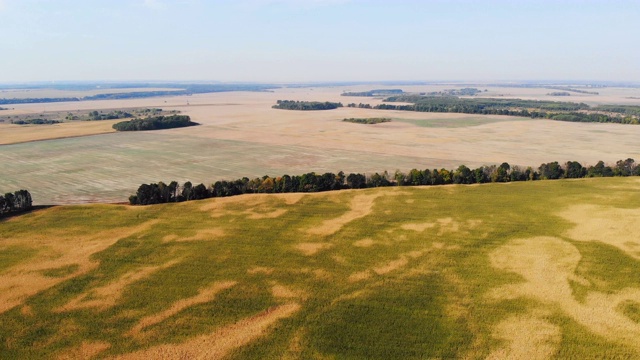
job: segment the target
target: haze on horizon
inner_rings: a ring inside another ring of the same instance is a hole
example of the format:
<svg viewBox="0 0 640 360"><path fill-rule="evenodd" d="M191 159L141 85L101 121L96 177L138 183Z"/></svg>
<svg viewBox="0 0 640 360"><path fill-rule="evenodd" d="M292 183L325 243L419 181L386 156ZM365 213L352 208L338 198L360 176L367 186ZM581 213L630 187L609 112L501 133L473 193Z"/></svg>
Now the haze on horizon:
<svg viewBox="0 0 640 360"><path fill-rule="evenodd" d="M640 6L634 1L587 1L425 0L384 1L380 0L138 0L91 1L0 0L0 70L0 83L40 81L144 81L200 80L268 82L351 81L424 81L465 80L480 81L527 80L640 81L640 48L635 46L640 29Z"/></svg>

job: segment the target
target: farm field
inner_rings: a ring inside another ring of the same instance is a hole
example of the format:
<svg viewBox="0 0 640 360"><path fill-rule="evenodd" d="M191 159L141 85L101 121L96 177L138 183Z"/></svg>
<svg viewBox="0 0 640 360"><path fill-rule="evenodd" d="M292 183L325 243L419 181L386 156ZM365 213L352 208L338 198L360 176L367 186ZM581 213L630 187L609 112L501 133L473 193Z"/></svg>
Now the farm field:
<svg viewBox="0 0 640 360"><path fill-rule="evenodd" d="M420 113L352 108L305 112L271 109L278 99L333 101L378 104L383 99L341 96L342 92L368 90L376 85L347 87L280 88L269 92L237 92L137 99L15 105L1 112L3 116L86 110L154 107L169 111L176 110L203 125L195 127L133 134L113 133L112 121L88 122L33 126L0 125L0 189L28 188L37 204L60 204L94 202L123 202L143 183L162 181L190 181L209 185L218 180L316 172L376 172L444 167L451 169L463 164L471 167L506 162L512 165L534 166L551 161L578 161L585 165L592 165L601 160L611 164L626 158L640 159L640 126L588 123L576 123L487 115ZM640 89L602 88L599 95L579 94L563 100L573 101L640 104ZM543 99L550 90L535 88L487 87L488 91L481 95ZM343 118L370 118L390 117L392 122L370 126L343 122ZM402 86L405 91L437 91L461 86Z"/></svg>
<svg viewBox="0 0 640 360"><path fill-rule="evenodd" d="M526 182L464 186L403 187L342 191L316 194L252 195L143 207L98 204L51 207L0 221L0 358L82 358L143 359L170 356L176 358L283 359L396 359L443 358L498 359L553 359L640 358L640 280L636 275L640 259L640 237L636 232L640 210L640 179L632 177Z"/></svg>

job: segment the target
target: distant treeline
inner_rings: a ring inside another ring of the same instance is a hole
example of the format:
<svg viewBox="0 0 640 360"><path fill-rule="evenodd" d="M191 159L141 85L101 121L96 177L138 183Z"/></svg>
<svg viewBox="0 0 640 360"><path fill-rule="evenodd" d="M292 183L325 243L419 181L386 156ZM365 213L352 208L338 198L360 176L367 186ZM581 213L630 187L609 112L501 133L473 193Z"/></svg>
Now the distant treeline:
<svg viewBox="0 0 640 360"><path fill-rule="evenodd" d="M142 87L165 88L175 88L175 90L157 90L115 93L99 94L90 96L80 97L48 98L0 98L0 105L5 104L47 103L54 102L84 101L95 100L108 100L119 99L142 98L164 96L190 95L194 94L220 92L241 91L263 91L279 87L275 85L251 84L176 84L172 83L166 84L159 83L143 85L130 84L120 87L110 87L113 88L129 88ZM68 86L61 89L70 90L96 90L95 86ZM48 87L38 87L43 89ZM61 88L57 86L52 88Z"/></svg>
<svg viewBox="0 0 640 360"><path fill-rule="evenodd" d="M535 118L543 118L555 120L577 122L593 122L610 123L639 124L640 106L605 105L592 108L583 103L508 99L476 98L471 99L454 97L408 95L388 97L385 102L404 102L413 103L409 105L402 105L382 104L372 107L375 109L426 112L459 113L491 115L504 115Z"/></svg>
<svg viewBox="0 0 640 360"><path fill-rule="evenodd" d="M589 91L577 89L576 88L557 86L548 86L545 88L556 90L560 90L578 93L585 94L597 95L600 93L593 91Z"/></svg>
<svg viewBox="0 0 640 360"><path fill-rule="evenodd" d="M482 92L482 91L476 88L464 88L460 89L449 89L437 92L421 93L421 95L436 96L474 96Z"/></svg>
<svg viewBox="0 0 640 360"><path fill-rule="evenodd" d="M387 122L391 122L391 118L347 118L343 119L344 122L348 122L362 124L375 124Z"/></svg>
<svg viewBox="0 0 640 360"><path fill-rule="evenodd" d="M75 97L67 97L65 98L0 98L0 104L4 105L7 104L19 104L40 103L68 102L79 101L82 99Z"/></svg>
<svg viewBox="0 0 640 360"><path fill-rule="evenodd" d="M343 107L343 103L329 102L320 102L312 101L314 102L304 101L282 100L277 100L277 104L271 107L275 109L298 110L306 111L309 110L329 110L338 108Z"/></svg>
<svg viewBox="0 0 640 360"><path fill-rule="evenodd" d="M12 124L25 125L31 124L42 125L58 124L61 121L45 119L37 118L36 118L34 119L17 120L13 121L12 119Z"/></svg>
<svg viewBox="0 0 640 360"><path fill-rule="evenodd" d="M354 173L347 175L342 172L318 174L313 172L302 175L270 177L265 175L261 178L250 179L246 177L231 181L217 181L209 187L199 184L195 186L189 181L181 187L174 180L168 185L162 182L141 185L135 195L130 195L129 200L132 205L144 205L183 201L257 193L295 193L318 192L346 189L356 189L393 186L420 186L454 184L479 184L483 183L545 180L570 178L628 176L640 176L640 168L632 158L616 162L615 166L609 166L600 161L594 166L584 167L579 162L571 161L561 164L557 162L543 163L538 168L511 166L505 162L500 165L482 166L473 170L462 164L456 170L438 169L413 169L406 173L397 171L392 175L386 172L369 175Z"/></svg>
<svg viewBox="0 0 640 360"><path fill-rule="evenodd" d="M361 92L347 92L340 94L343 96L359 96L363 97L380 96L385 95L400 94L404 93L402 89L376 89L374 90L367 91Z"/></svg>
<svg viewBox="0 0 640 360"><path fill-rule="evenodd" d="M200 124L191 121L189 116L183 115L172 115L170 116L158 116L141 119L134 119L117 123L112 126L116 131L134 131L155 130L175 128L192 126Z"/></svg>
<svg viewBox="0 0 640 360"><path fill-rule="evenodd" d="M547 95L552 96L570 96L572 95L568 92L561 91L563 92L552 92L547 94Z"/></svg>
<svg viewBox="0 0 640 360"><path fill-rule="evenodd" d="M30 193L26 190L20 190L13 193L6 193L4 196L0 195L0 217L2 217L13 213L17 213L30 210L32 207L32 199Z"/></svg>

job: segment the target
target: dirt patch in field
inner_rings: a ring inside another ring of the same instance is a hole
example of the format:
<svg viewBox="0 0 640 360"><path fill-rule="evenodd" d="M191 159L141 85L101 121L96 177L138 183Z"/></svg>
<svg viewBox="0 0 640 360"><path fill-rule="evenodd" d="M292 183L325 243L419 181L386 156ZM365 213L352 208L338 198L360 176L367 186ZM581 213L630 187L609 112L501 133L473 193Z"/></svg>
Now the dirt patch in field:
<svg viewBox="0 0 640 360"><path fill-rule="evenodd" d="M212 217L217 218L227 215L231 215L244 216L248 219L254 220L267 219L271 219L279 217L285 214L289 210L284 208L275 208L268 205L268 200L275 198L283 198L286 205L294 204L301 199L302 196L286 196L289 195L299 195L297 194L252 194L249 196L245 195L239 196L219 198L213 199L200 208L200 210L210 212ZM240 211L236 210L231 210L227 208L230 205L236 205L241 204L246 208Z"/></svg>
<svg viewBox="0 0 640 360"><path fill-rule="evenodd" d="M435 227L435 223L411 223L409 224L405 224L401 225L401 228L405 230L410 230L418 232L422 232L428 229Z"/></svg>
<svg viewBox="0 0 640 360"><path fill-rule="evenodd" d="M64 352L57 356L56 359L61 360L80 360L89 359L110 348L112 346L108 343L104 342L85 342L80 345Z"/></svg>
<svg viewBox="0 0 640 360"><path fill-rule="evenodd" d="M592 205L574 205L557 215L577 225L566 232L566 236L579 241L600 241L618 248L636 259L640 259L640 233L636 230L640 228L640 209L625 209Z"/></svg>
<svg viewBox="0 0 640 360"><path fill-rule="evenodd" d="M148 349L115 357L115 359L131 360L146 359L220 359L226 356L233 350L249 343L266 334L270 327L279 320L291 316L299 310L301 306L296 303L288 303L268 310L249 318L240 321L234 324L220 329L210 334L197 337L180 344L168 344L156 346Z"/></svg>
<svg viewBox="0 0 640 360"><path fill-rule="evenodd" d="M25 264L20 264L7 270L0 275L0 314L18 305L22 304L24 300L33 295L74 277L88 272L98 266L98 262L91 260L92 255L108 248L119 240L145 231L158 222L157 220L151 220L137 226L126 228L119 228L83 236L74 236L62 234L56 236L49 234L24 240L7 240L7 245L25 245L42 249L37 256ZM43 271L65 267L78 264L77 270L64 277L50 277L43 275Z"/></svg>
<svg viewBox="0 0 640 360"><path fill-rule="evenodd" d="M146 278L150 276L157 271L168 268L180 262L180 260L173 260L162 265L157 266L143 267L127 273L115 281L104 286L86 292L71 300L63 306L54 311L57 312L69 311L86 308L96 308L101 310L105 310L116 305L126 288L134 283Z"/></svg>
<svg viewBox="0 0 640 360"><path fill-rule="evenodd" d="M286 209L274 209L264 212L257 212L253 210L249 210L245 212L248 216L246 217L249 219L255 220L264 219L271 219L279 217L285 214L288 210Z"/></svg>
<svg viewBox="0 0 640 360"><path fill-rule="evenodd" d="M496 326L493 336L505 342L505 346L492 352L486 359L489 360L510 359L525 360L542 360L551 359L558 349L561 341L561 332L559 327L548 322L543 319L531 315L529 316L513 316L504 320Z"/></svg>
<svg viewBox="0 0 640 360"><path fill-rule="evenodd" d="M354 241L354 246L359 247L370 247L375 244L374 240L373 240L369 238L365 238L367 239L362 239L355 242Z"/></svg>
<svg viewBox="0 0 640 360"><path fill-rule="evenodd" d="M303 299L307 297L306 296L303 291L295 290L280 284L275 283L272 287L272 295L277 298L299 298Z"/></svg>
<svg viewBox="0 0 640 360"><path fill-rule="evenodd" d="M359 272L357 272L350 275L348 279L349 282L356 282L360 281L365 280L371 277L372 275L371 271L367 270Z"/></svg>
<svg viewBox="0 0 640 360"><path fill-rule="evenodd" d="M255 267L247 270L247 273L252 275L255 274L264 274L268 275L272 273L273 273L274 269L273 268L265 267Z"/></svg>
<svg viewBox="0 0 640 360"><path fill-rule="evenodd" d="M460 230L460 226L459 222L456 221L451 218L441 218L443 219L438 219L437 222L440 227L440 228L438 232L438 236L442 235L446 233L454 233L459 231Z"/></svg>
<svg viewBox="0 0 640 360"><path fill-rule="evenodd" d="M163 242L169 242L173 241L180 242L199 241L212 240L224 237L225 235L224 230L217 228L211 229L205 229L197 231L196 235L189 237L184 237L182 238L177 235L173 234L168 235L163 238Z"/></svg>
<svg viewBox="0 0 640 360"><path fill-rule="evenodd" d="M219 292L231 288L238 283L234 281L226 281L224 282L218 282L206 288L201 289L196 296L180 300L171 305L171 307L166 310L156 314L142 318L127 334L131 336L140 336L145 328L159 323L177 314L188 307L212 301Z"/></svg>
<svg viewBox="0 0 640 360"><path fill-rule="evenodd" d="M303 253L304 255L309 256L314 255L320 251L323 250L333 247L333 244L329 243L300 243L295 246L295 248Z"/></svg>
<svg viewBox="0 0 640 360"><path fill-rule="evenodd" d="M309 234L324 236L331 235L337 232L345 225L353 221L371 214L375 199L383 195L380 193L375 194L363 194L355 195L350 204L350 210L337 218L326 220L318 226L307 230Z"/></svg>
<svg viewBox="0 0 640 360"><path fill-rule="evenodd" d="M608 294L597 292L588 292L584 300L578 301L573 295L570 281L577 282L588 287L590 282L574 274L581 257L576 247L569 243L560 239L551 237L538 237L533 238L515 240L497 249L489 256L494 267L521 275L525 281L520 283L501 286L488 293L489 297L497 300L524 297L534 299L542 303L555 306L594 333L621 344L634 347L640 350L640 325L619 311L619 304L628 301L640 301L640 288L627 288L615 293Z"/></svg>

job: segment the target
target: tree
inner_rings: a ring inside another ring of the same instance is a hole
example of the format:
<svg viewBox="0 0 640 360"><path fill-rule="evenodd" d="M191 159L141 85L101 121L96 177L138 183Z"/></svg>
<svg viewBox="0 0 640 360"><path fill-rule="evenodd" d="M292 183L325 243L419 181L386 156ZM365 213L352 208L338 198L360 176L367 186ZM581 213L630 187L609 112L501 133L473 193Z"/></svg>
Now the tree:
<svg viewBox="0 0 640 360"><path fill-rule="evenodd" d="M605 165L603 161L598 161L598 163L594 166L590 166L587 171L587 176L590 177L609 177L613 176L613 171L610 167Z"/></svg>
<svg viewBox="0 0 640 360"><path fill-rule="evenodd" d="M631 176L634 172L636 167L634 159L628 158L625 160L620 160L616 162L616 165L613 171L614 176Z"/></svg>
<svg viewBox="0 0 640 360"><path fill-rule="evenodd" d="M565 177L568 178L581 178L585 177L587 173L587 169L582 166L579 162L569 161L565 164Z"/></svg>
<svg viewBox="0 0 640 360"><path fill-rule="evenodd" d="M556 162L546 163L541 164L539 168L540 175L542 179L559 179L563 177L564 171L557 161Z"/></svg>
<svg viewBox="0 0 640 360"><path fill-rule="evenodd" d="M352 173L347 176L347 186L352 189L356 189L365 188L366 186L366 179L365 175L361 174L354 174Z"/></svg>
<svg viewBox="0 0 640 360"><path fill-rule="evenodd" d="M475 180L473 172L468 167L464 165L460 165L455 171L453 174L453 183L458 184L472 184Z"/></svg>

